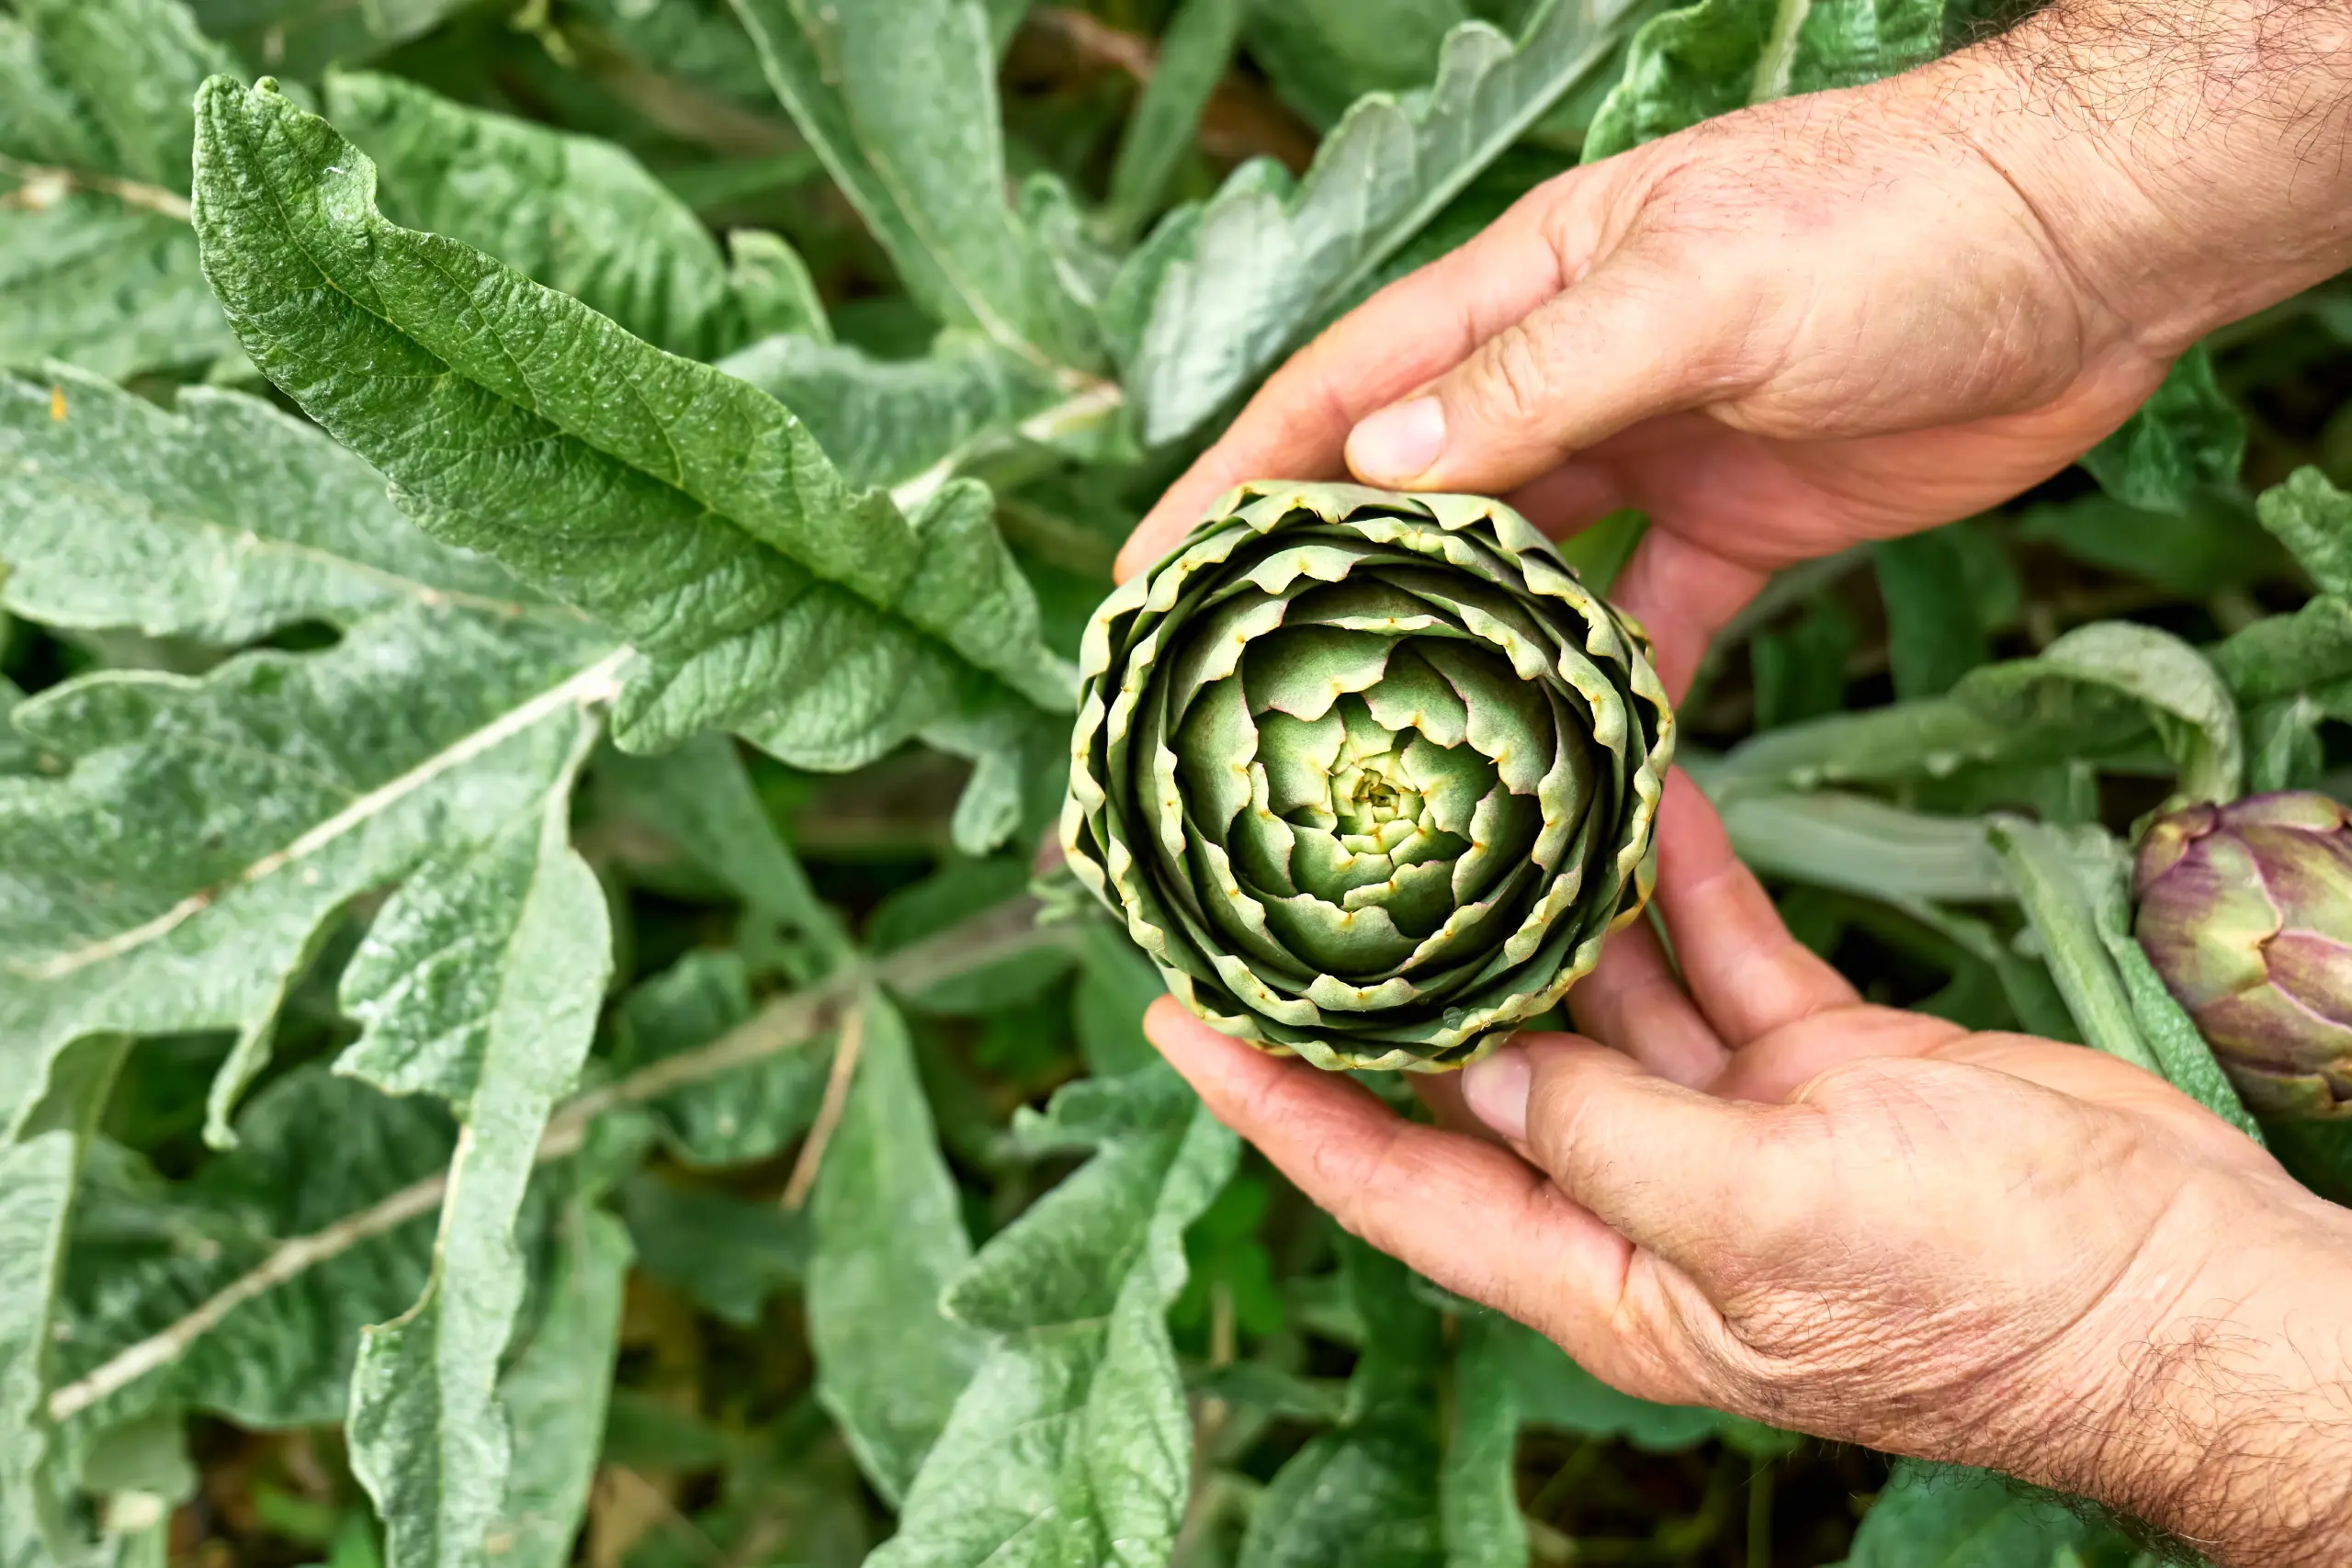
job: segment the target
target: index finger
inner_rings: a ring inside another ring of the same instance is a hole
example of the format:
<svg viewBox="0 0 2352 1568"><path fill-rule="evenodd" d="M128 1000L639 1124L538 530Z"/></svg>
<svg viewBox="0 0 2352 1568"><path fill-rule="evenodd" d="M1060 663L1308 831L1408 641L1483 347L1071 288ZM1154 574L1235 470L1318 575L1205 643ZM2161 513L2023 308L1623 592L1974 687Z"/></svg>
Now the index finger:
<svg viewBox="0 0 2352 1568"><path fill-rule="evenodd" d="M1544 219L1570 191L1581 170L1538 186L1472 241L1382 289L1309 344L1272 376L1217 442L1191 466L1145 517L1117 558L1117 576L1123 581L1156 562L1233 485L1260 479L1319 479L1344 477L1343 446L1355 423L1464 361L1477 345L1565 287L1565 263Z"/></svg>

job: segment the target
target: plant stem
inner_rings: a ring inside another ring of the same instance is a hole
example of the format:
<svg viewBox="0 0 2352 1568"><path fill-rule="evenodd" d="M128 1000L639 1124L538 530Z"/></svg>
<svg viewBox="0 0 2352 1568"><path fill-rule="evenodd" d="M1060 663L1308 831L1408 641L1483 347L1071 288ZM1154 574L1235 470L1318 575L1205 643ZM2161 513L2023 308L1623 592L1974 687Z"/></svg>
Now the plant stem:
<svg viewBox="0 0 2352 1568"><path fill-rule="evenodd" d="M815 987L774 998L744 1022L704 1046L669 1057L610 1084L573 1097L550 1116L536 1153L536 1163L547 1164L579 1151L594 1119L817 1039L834 1029L842 1014L869 984L915 990L1036 948L1073 942L1078 927L1035 925L1036 902L1023 895L972 917L947 931L876 960L843 966ZM262 1261L162 1331L125 1348L84 1377L53 1392L47 1405L51 1421L65 1420L176 1359L242 1305L356 1246L437 1209L447 1188L447 1174L435 1174L311 1235L284 1241Z"/></svg>

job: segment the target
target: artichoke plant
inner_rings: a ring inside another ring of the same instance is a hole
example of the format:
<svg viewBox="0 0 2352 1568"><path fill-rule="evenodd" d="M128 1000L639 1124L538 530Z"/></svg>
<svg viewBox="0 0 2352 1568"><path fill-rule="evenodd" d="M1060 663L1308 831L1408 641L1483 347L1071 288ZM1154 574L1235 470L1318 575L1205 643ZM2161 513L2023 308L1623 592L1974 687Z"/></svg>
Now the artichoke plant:
<svg viewBox="0 0 2352 1568"><path fill-rule="evenodd" d="M1505 504L1468 495L1398 495L1343 484L1242 485L1153 569L1124 584L1094 614L1080 654L1083 682L1061 838L1072 869L1119 915L1189 1009L1224 1033L1330 1068L1440 1070L1464 1066L1553 1006L1592 966L1606 933L1637 917L1654 885L1653 824L1672 747L1673 717L1641 629L1584 586L1544 537Z"/></svg>
<svg viewBox="0 0 2352 1568"><path fill-rule="evenodd" d="M2202 1031L2251 1110L2273 1117L2312 1119L2352 1115L2352 813L2325 795L2297 791L2251 796L2223 807L2197 806L2158 819L2144 835L2135 861L2136 936L2169 990Z"/></svg>

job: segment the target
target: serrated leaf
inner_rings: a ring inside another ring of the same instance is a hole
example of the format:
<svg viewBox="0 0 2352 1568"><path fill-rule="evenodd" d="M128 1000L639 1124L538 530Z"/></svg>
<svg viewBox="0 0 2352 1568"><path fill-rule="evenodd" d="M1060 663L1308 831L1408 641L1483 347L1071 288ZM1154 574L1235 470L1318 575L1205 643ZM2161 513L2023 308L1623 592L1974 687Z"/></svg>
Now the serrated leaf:
<svg viewBox="0 0 2352 1568"><path fill-rule="evenodd" d="M1546 0L1516 44L1485 23L1469 23L1447 36L1431 87L1399 100L1379 94L1359 101L1323 143L1295 191L1281 167L1262 159L1238 168L1196 218L1181 218L1188 241L1174 256L1148 245L1130 266L1147 265L1158 276L1146 324L1124 378L1148 444L1164 445L1195 430L1274 362L1324 311L1402 244L1573 84L1606 58L1629 9L1628 0Z"/></svg>
<svg viewBox="0 0 2352 1568"><path fill-rule="evenodd" d="M325 84L329 117L376 164L380 209L393 222L458 239L560 292L572 296L640 338L689 357L708 358L739 346L752 336L718 246L694 213L622 148L609 142L459 104L411 82L377 73L336 73Z"/></svg>
<svg viewBox="0 0 2352 1568"><path fill-rule="evenodd" d="M742 381L643 344L569 298L545 290L456 242L395 228L372 210L372 168L355 148L279 95L216 79L201 94L197 224L211 280L258 364L321 423L394 479L403 505L435 536L483 552L621 631L640 653L616 717L616 737L630 749L658 750L702 728L730 725L789 762L831 770L859 766L913 736L981 761L980 780L998 779L1072 701L1068 671L1039 641L1035 600L994 530L986 491L965 481L945 485L910 523L883 494L853 491L787 410Z"/></svg>
<svg viewBox="0 0 2352 1568"><path fill-rule="evenodd" d="M2199 344L2182 355L2142 408L2082 458L2081 463L2114 499L2142 510L2180 512L2191 506L2201 490L2235 484L2246 451L2246 421L2220 388L2209 352Z"/></svg>
<svg viewBox="0 0 2352 1568"><path fill-rule="evenodd" d="M979 1337L941 1311L941 1293L972 1256L953 1179L939 1151L905 1023L889 1001L874 992L860 1001L862 1044L844 1111L829 1145L808 1204L812 1235L806 1298L809 1339L817 1368L818 1394L877 1491L894 1503L904 1497L982 1355Z"/></svg>
<svg viewBox="0 0 2352 1568"><path fill-rule="evenodd" d="M812 1046L777 1053L659 1096L646 1105L666 1150L684 1164L702 1168L748 1163L774 1156L802 1133L815 1114L825 1073L825 1054ZM696 951L632 989L621 1002L616 1020L614 1066L626 1074L716 1040L752 1014L747 966L740 953Z"/></svg>
<svg viewBox="0 0 2352 1568"><path fill-rule="evenodd" d="M92 1038L58 1067L51 1092L0 1151L0 1428L10 1436L0 1447L0 1561L15 1568L72 1558L61 1485L52 1472L51 1426L44 1402L51 1385L67 1233L85 1156L130 1043L114 1036Z"/></svg>
<svg viewBox="0 0 2352 1568"><path fill-rule="evenodd" d="M322 1233L446 1167L454 1143L449 1116L430 1100L389 1099L362 1084L306 1066L258 1090L237 1120L238 1145L184 1181L164 1183L125 1150L85 1190L71 1250L72 1330L62 1353L63 1371L78 1378L119 1350L175 1323L232 1281L249 1276L284 1242ZM104 1426L150 1408L184 1405L264 1430L341 1421L360 1330L408 1306L427 1279L434 1229L430 1204L400 1225L350 1243L310 1269L239 1303L169 1360L89 1409L80 1420Z"/></svg>
<svg viewBox="0 0 2352 1568"><path fill-rule="evenodd" d="M1897 1463L1894 1475L1857 1532L1851 1551L1840 1568L2059 1568L2064 1554L2112 1539L2110 1533L2090 1525L2047 1496L2029 1495L1997 1474L1952 1467L1932 1467L1907 1461Z"/></svg>
<svg viewBox="0 0 2352 1568"><path fill-rule="evenodd" d="M2352 497L2331 483L2321 470L2307 466L2295 471L2287 480L2262 493L2256 507L2263 526L2287 547L2323 593L2352 599Z"/></svg>
<svg viewBox="0 0 2352 1568"><path fill-rule="evenodd" d="M869 1560L870 1568L1045 1568L1047 1564L1166 1562L1190 1493L1191 1427L1165 1314L1185 1280L1182 1232L1205 1209L1233 1171L1238 1143L1195 1103L1189 1108L1145 1085L1142 1126L1104 1141L1100 1154L990 1241L950 1290L947 1305L958 1320L995 1337L904 1503L898 1535Z"/></svg>
<svg viewBox="0 0 2352 1568"><path fill-rule="evenodd" d="M1944 0L1704 0L1649 20L1633 39L1623 75L1599 109L1586 138L1583 158L1591 163L1740 107L1798 94L1868 83L1919 64L1941 51L1945 32Z"/></svg>
<svg viewBox="0 0 2352 1568"><path fill-rule="evenodd" d="M771 337L723 360L718 367L760 388L793 409L852 485L895 486L919 477L993 436L1007 436L1025 419L1061 400L1051 378L982 340L945 333L931 354L913 360L880 360L853 346L793 336Z"/></svg>
<svg viewBox="0 0 2352 1568"><path fill-rule="evenodd" d="M485 1545L502 1568L561 1568L570 1563L599 1459L619 1332L624 1280L631 1258L628 1235L620 1223L580 1201L561 1220L547 1307L531 1336L511 1357L499 1380L499 1396L514 1429L513 1459L501 1511Z"/></svg>
<svg viewBox="0 0 2352 1568"><path fill-rule="evenodd" d="M170 411L62 365L40 377L0 377L0 554L8 569L0 600L9 611L51 626L117 627L234 645L308 618L345 625L399 604L455 604L503 615L529 608L520 588L490 562L448 549L418 532L387 499L380 476L315 430L254 398L203 388L183 389Z"/></svg>
<svg viewBox="0 0 2352 1568"><path fill-rule="evenodd" d="M609 689L611 662L582 670L593 653L566 633L449 610L401 610L358 622L334 649L305 656L266 651L239 656L199 680L141 671L104 671L53 688L16 709L16 725L32 743L74 765L64 778L0 778L0 1080L36 1093L50 1056L73 1039L96 1030L150 1033L220 1029L260 1034L323 919L357 893L396 881L428 853L469 843L540 794L563 758L581 703ZM210 1127L220 1138L235 1096L261 1065L258 1049L233 1055L216 1082Z"/></svg>
<svg viewBox="0 0 2352 1568"><path fill-rule="evenodd" d="M494 1383L526 1282L514 1230L548 1113L586 1059L611 962L606 907L594 874L569 842L570 782L595 731L585 716L572 714L566 761L538 795L471 853L442 854L413 874L382 910L342 976L341 1000L364 1031L335 1066L396 1094L432 1093L450 1102L465 1124L448 1174L431 1277L419 1301L401 1317L365 1331L354 1372L348 1428L352 1467L386 1524L388 1568L448 1567L484 1561L508 1486L512 1436Z"/></svg>
<svg viewBox="0 0 2352 1568"><path fill-rule="evenodd" d="M990 13L978 0L894 0L890 5L819 6L808 0L734 0L736 11L755 41L771 85L889 255L910 293L942 323L974 328L1008 351L1042 367L1090 367L1095 356L1091 322L1061 280L1044 244L1009 205Z"/></svg>

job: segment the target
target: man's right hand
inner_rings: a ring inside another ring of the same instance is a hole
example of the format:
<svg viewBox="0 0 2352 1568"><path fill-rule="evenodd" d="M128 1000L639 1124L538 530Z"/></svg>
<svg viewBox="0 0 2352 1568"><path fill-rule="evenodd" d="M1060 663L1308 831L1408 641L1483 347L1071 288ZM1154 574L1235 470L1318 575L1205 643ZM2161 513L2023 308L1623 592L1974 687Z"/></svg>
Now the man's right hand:
<svg viewBox="0 0 2352 1568"><path fill-rule="evenodd" d="M2333 131L2252 165L2245 131L2262 106L2236 105L2234 120L2156 137L2167 95L2211 96L2201 73L2094 31L2095 15L2137 16L2155 0L2058 6L2002 39L1870 87L1791 98L1728 116L1546 183L1471 243L1384 290L1288 363L1143 522L1119 562L1125 576L1155 560L1225 489L1246 479L1357 477L1390 488L1508 493L1546 531L1565 535L1623 505L1641 507L1655 525L1612 595L1650 629L1669 691L1679 694L1713 635L1776 569L1855 543L1927 528L1992 506L2062 468L2130 416L2177 355L2210 327L2324 276L2346 243L2339 207L2275 213L2263 179L2304 171L2308 200L2352 194L2340 156L2344 115L2313 114L2304 129ZM2312 97L2329 83L2349 114L2343 61L2270 84L2275 96ZM2138 119L2100 127L2077 71L2121 107L2145 77ZM2199 171L2222 155L2233 160L2248 229ZM2183 273L2169 292L2150 287L2147 269L2168 254ZM2220 0L2199 16L2215 28L2252 25ZM2323 32L2352 6L2299 6ZM2199 59L2226 65L2228 39Z"/></svg>

